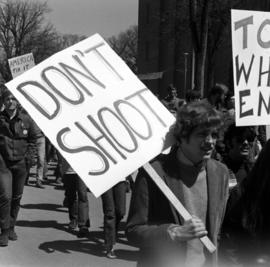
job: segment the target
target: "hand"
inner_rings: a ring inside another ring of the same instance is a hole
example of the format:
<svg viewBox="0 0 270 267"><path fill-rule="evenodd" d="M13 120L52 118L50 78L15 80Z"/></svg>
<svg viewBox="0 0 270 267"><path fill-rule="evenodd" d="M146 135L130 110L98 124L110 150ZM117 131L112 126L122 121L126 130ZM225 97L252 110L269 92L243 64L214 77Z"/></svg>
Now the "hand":
<svg viewBox="0 0 270 267"><path fill-rule="evenodd" d="M198 217L194 216L192 216L192 218L184 223L183 225L173 225L169 226L168 231L169 234L172 240L181 242L190 240L195 238L199 238L207 235L207 232L203 223Z"/></svg>

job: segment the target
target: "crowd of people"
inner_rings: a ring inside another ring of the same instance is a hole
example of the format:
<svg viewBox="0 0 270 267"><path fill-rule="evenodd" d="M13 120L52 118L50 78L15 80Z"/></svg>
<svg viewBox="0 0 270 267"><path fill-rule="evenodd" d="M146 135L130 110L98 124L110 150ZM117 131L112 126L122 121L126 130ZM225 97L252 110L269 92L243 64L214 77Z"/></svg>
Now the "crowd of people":
<svg viewBox="0 0 270 267"><path fill-rule="evenodd" d="M265 126L246 126L239 127L235 126L234 98L232 93L224 84L214 84L206 98L202 98L200 92L194 89L187 92L185 99L179 99L175 88L170 84L167 96L161 102L175 115L176 121L172 130L176 141L168 154L161 154L151 161L152 166L193 217L185 221L144 170L139 168L135 183L132 187L132 194L126 226L126 235L129 242L140 249L140 256L138 260L138 267L171 267L178 266L193 267L228 266L270 266L270 216L268 212L268 203L270 196L270 171L267 163L270 153L270 141L266 141ZM46 150L46 138L28 114L21 109L13 95L6 89L2 95L4 107L0 114L0 246L7 246L10 240L18 240L15 228L24 186L29 176L29 170L33 163L32 154L37 159L36 186L41 189L46 181ZM89 233L90 221L88 199L88 189L82 180L57 152L57 182L62 182L65 190L65 204L68 208L69 222L68 227L73 230L78 227L78 237L86 237ZM126 209L126 196L128 181L134 182L128 178L126 182L120 182L101 196L104 219L104 243L105 255L109 258L117 258L114 249L120 221L124 218ZM207 235L217 249L210 254L199 239Z"/></svg>

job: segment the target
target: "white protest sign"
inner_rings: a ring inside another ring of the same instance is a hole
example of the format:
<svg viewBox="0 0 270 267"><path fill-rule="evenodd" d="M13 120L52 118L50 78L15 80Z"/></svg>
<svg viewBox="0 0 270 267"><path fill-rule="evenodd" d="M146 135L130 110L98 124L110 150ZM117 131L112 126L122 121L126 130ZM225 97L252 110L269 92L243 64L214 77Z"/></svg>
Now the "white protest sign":
<svg viewBox="0 0 270 267"><path fill-rule="evenodd" d="M35 66L34 58L32 53L28 53L30 54L27 54L9 59L8 60L9 65L12 76L14 78L18 76L28 70Z"/></svg>
<svg viewBox="0 0 270 267"><path fill-rule="evenodd" d="M236 121L236 125L240 126L251 125L265 125L270 124L270 12L264 12L240 10L231 10L231 17L233 57L234 79L235 101Z"/></svg>
<svg viewBox="0 0 270 267"><path fill-rule="evenodd" d="M161 152L163 148L165 139L171 126L175 120L174 116L170 113L133 73L121 59L97 33L91 37L54 55L8 83L6 85L32 117L53 144L65 158L94 194L98 196L120 181Z"/></svg>

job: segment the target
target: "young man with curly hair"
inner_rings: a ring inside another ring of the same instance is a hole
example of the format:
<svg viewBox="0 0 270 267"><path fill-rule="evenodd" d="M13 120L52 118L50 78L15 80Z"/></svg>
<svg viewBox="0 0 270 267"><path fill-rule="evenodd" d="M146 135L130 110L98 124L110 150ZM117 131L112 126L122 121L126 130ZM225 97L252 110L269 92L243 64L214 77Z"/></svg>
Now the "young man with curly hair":
<svg viewBox="0 0 270 267"><path fill-rule="evenodd" d="M177 113L174 134L177 142L168 155L162 155L153 160L152 166L193 217L189 221L184 221L172 205L154 183L144 170L139 171L132 197L126 232L129 240L140 248L140 257L138 266L148 267L197 266L215 266L217 259L217 252L210 254L204 247L199 238L207 235L213 243L217 246L219 232L225 210L228 194L229 172L225 165L211 158L221 121L219 114L213 107L208 104L200 102L192 102L182 107Z"/></svg>

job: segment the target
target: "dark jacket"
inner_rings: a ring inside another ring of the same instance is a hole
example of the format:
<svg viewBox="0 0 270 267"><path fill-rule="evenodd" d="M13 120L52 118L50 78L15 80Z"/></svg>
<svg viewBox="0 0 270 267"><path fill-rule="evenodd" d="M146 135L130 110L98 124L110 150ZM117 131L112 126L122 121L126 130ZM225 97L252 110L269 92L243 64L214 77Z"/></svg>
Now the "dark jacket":
<svg viewBox="0 0 270 267"><path fill-rule="evenodd" d="M10 119L8 115L5 110L0 113L0 152L5 161L17 161L21 160L26 157L26 154L30 146L34 146L37 138L41 136L41 132L29 115L22 113L18 111L14 118Z"/></svg>
<svg viewBox="0 0 270 267"><path fill-rule="evenodd" d="M245 212L246 202L241 191L241 184L237 184L231 191L222 227L221 250L221 256L224 266L250 266L254 267L259 266L270 266L270 216L268 211L264 215L262 211L261 215L264 219L264 223L257 228L250 230L247 224ZM263 265L260 261L264 261ZM254 215L249 215L250 217Z"/></svg>
<svg viewBox="0 0 270 267"><path fill-rule="evenodd" d="M175 209L158 188L144 170L140 170L138 177L137 177L131 201L126 233L129 241L141 249L141 257L139 261L139 266L167 266L165 258L169 259L176 254L185 257L186 242L176 244L171 241L167 232L167 229L170 224L182 224L182 220ZM206 166L208 193L208 206L206 227L208 232L208 237L216 246L218 242L218 237L225 210L228 194L228 182L230 176L228 170L223 164L212 159L209 159ZM170 154L160 157L151 164L162 178L178 199L181 193L179 189L177 179L179 180L177 168L179 168L177 161L175 152L171 152ZM210 266L215 266L217 258L217 253L211 255L205 250L206 259Z"/></svg>

